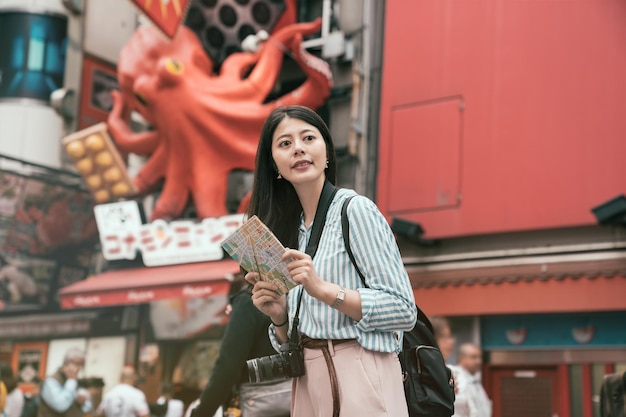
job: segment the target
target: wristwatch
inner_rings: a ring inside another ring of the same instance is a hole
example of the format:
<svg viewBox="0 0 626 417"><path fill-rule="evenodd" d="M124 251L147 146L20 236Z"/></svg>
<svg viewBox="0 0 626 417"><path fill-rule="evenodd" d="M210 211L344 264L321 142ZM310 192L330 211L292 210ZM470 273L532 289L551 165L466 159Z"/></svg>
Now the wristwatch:
<svg viewBox="0 0 626 417"><path fill-rule="evenodd" d="M335 302L332 305L333 308L338 308L343 302L345 298L346 292L344 288L342 287L340 287L338 292L336 296Z"/></svg>

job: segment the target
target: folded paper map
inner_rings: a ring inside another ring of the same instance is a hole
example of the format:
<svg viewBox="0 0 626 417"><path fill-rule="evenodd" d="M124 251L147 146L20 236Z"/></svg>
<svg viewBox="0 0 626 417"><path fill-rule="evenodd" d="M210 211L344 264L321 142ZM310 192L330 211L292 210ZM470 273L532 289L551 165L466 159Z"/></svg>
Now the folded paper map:
<svg viewBox="0 0 626 417"><path fill-rule="evenodd" d="M281 259L285 249L277 238L256 215L249 219L236 231L222 242L222 247L243 269L249 272L258 272L261 280L270 281L277 285L279 293L284 294L297 285L290 277L286 264Z"/></svg>

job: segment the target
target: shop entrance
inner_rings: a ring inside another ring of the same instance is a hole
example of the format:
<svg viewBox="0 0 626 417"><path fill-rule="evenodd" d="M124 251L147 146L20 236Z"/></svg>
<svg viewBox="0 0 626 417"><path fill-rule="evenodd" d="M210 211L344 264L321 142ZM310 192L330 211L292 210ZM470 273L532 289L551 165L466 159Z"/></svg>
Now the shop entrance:
<svg viewBox="0 0 626 417"><path fill-rule="evenodd" d="M492 369L489 376L492 389L493 411L493 417L566 417L560 408L559 396L567 394L560 391L564 388L559 386L558 369L556 367L502 368Z"/></svg>

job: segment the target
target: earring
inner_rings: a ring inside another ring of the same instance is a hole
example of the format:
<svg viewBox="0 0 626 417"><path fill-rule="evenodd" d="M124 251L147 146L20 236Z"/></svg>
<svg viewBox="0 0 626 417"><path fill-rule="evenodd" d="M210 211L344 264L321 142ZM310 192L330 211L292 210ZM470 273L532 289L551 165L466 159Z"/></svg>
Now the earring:
<svg viewBox="0 0 626 417"><path fill-rule="evenodd" d="M278 174L277 179L282 179L282 177L279 171Z"/></svg>
<svg viewBox="0 0 626 417"><path fill-rule="evenodd" d="M326 163L325 168L328 168L329 161L327 159Z"/></svg>

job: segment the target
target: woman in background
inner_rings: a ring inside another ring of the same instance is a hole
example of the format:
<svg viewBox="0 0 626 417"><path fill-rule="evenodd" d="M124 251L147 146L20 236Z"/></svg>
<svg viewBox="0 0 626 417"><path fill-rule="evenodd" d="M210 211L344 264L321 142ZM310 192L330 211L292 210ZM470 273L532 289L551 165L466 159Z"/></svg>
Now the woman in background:
<svg viewBox="0 0 626 417"><path fill-rule="evenodd" d="M238 388L240 395L239 405L244 417L288 417L291 399L291 385L289 381L272 381L262 384L249 384L246 360L275 354L268 337L267 330L270 320L255 308L251 300L251 296L241 274L237 274L231 286L231 295L230 299L231 311L220 349L219 355L210 377L201 394L199 403L191 413L191 417L204 417L213 416L219 408L229 402L234 386Z"/></svg>

